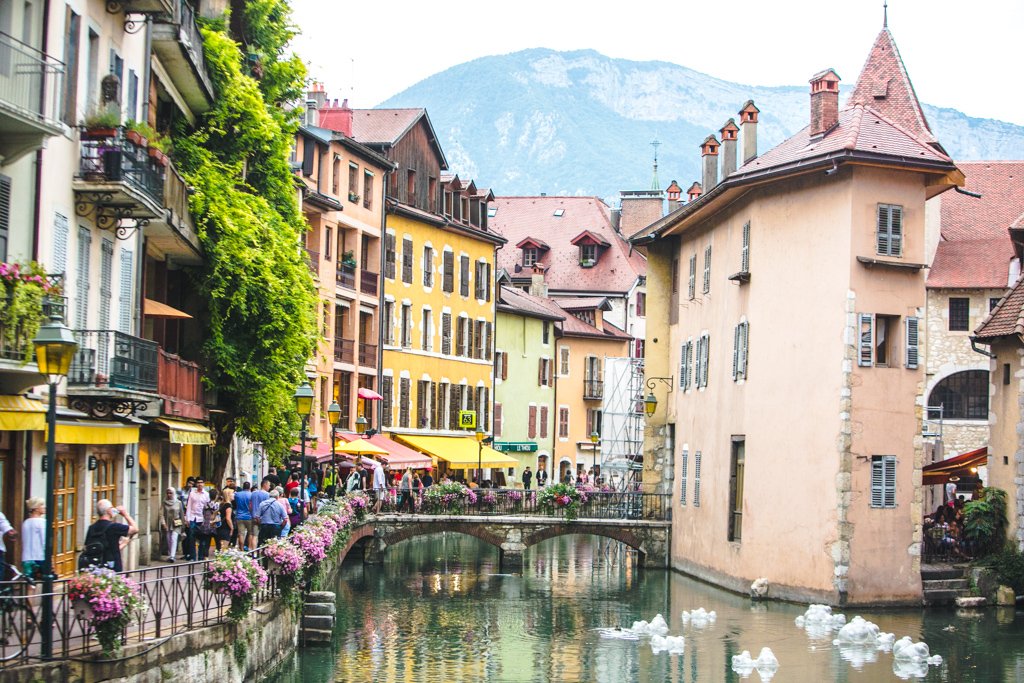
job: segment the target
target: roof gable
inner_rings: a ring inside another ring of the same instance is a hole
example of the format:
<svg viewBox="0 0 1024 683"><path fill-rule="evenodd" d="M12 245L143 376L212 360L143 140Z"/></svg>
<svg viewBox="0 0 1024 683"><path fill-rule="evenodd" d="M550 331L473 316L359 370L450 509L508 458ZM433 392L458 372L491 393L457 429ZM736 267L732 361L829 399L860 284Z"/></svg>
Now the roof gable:
<svg viewBox="0 0 1024 683"><path fill-rule="evenodd" d="M1015 335L1019 337L1024 334L1024 285L1024 277L1021 277L975 331L975 336L980 340L991 340L1001 337Z"/></svg>
<svg viewBox="0 0 1024 683"><path fill-rule="evenodd" d="M410 108L406 109L352 109L352 138L366 145L388 147L394 146L417 125L422 125L429 142L437 157L441 169L447 169L448 165L426 110L422 108Z"/></svg>
<svg viewBox="0 0 1024 683"><path fill-rule="evenodd" d="M544 241L531 237L527 237L516 244L516 248L522 249L524 248L531 247L546 251L550 248Z"/></svg>
<svg viewBox="0 0 1024 683"><path fill-rule="evenodd" d="M584 230L571 240L570 243L575 246L584 245L595 245L607 248L611 245L606 240L599 236L588 230Z"/></svg>

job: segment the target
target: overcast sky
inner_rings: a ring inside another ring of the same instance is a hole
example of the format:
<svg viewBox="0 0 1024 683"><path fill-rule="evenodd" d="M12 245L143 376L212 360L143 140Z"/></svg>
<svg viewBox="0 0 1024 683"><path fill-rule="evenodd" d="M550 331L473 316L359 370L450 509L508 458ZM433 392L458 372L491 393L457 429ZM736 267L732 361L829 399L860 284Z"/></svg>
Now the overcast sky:
<svg viewBox="0 0 1024 683"><path fill-rule="evenodd" d="M326 83L329 97L348 97L353 107L371 107L432 74L474 58L538 47L565 50L591 48L609 56L641 61L660 60L682 65L725 80L754 85L802 85L818 70L833 66L844 80L843 88L851 89L882 22L882 0L865 0L683 0L675 3L560 0L517 0L464 3L424 2L420 0L372 0L361 2L326 0L293 0L295 21L302 32L294 46L308 65L311 77ZM1020 75L1024 0L889 0L889 25L920 99L933 105L954 107L971 116L994 118L1024 125L1024 77Z"/></svg>

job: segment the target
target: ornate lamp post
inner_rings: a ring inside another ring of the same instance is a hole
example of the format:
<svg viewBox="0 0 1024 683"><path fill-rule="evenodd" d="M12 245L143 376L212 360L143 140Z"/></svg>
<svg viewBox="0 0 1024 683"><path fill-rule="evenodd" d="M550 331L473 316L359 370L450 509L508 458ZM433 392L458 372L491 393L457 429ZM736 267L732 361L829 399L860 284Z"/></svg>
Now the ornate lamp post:
<svg viewBox="0 0 1024 683"><path fill-rule="evenodd" d="M300 444L301 467L302 475L306 474L307 465L306 460L306 441L308 437L308 422L315 396L312 388L307 381L298 387L293 397L295 402L296 412L301 418Z"/></svg>
<svg viewBox="0 0 1024 683"><path fill-rule="evenodd" d="M53 654L53 586L55 577L53 568L55 508L54 500L56 407L57 387L62 377L67 375L73 358L77 351L78 345L71 330L63 324L59 317L53 316L50 321L42 326L33 342L39 372L46 376L49 384L49 405L47 415L47 450L44 465L46 476L46 526L44 540L43 582L41 603L42 615L42 640L41 655L43 659L51 659Z"/></svg>
<svg viewBox="0 0 1024 683"><path fill-rule="evenodd" d="M331 432L330 436L331 442L331 464L333 469L334 489L334 493L336 498L338 489L337 480L336 446L336 431L341 415L341 409L338 403L334 400L327 409L329 422L331 426Z"/></svg>
<svg viewBox="0 0 1024 683"><path fill-rule="evenodd" d="M596 462L598 445L600 438L600 434L595 430L590 433L589 437L592 444L593 458L593 465L592 470L594 478L594 485L597 489L597 477L598 473L597 466L597 460Z"/></svg>

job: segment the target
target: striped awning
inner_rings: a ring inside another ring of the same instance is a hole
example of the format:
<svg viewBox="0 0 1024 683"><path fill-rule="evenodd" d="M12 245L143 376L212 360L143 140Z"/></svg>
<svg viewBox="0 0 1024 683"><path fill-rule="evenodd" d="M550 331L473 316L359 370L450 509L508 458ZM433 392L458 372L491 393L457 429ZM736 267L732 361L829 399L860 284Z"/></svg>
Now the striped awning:
<svg viewBox="0 0 1024 683"><path fill-rule="evenodd" d="M210 445L212 442L212 433L209 428L201 424L166 418L159 418L154 421L169 427L169 442L184 445Z"/></svg>
<svg viewBox="0 0 1024 683"><path fill-rule="evenodd" d="M0 395L0 431L40 431L46 429L46 416L47 406L41 401L18 395Z"/></svg>

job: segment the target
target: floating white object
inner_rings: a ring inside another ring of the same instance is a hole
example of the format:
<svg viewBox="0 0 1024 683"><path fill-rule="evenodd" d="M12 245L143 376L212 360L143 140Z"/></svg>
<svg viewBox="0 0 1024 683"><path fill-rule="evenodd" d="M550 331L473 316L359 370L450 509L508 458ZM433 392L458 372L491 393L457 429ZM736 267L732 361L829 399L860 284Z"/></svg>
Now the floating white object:
<svg viewBox="0 0 1024 683"><path fill-rule="evenodd" d="M805 629L811 638L820 639L830 636L833 631L842 627L847 622L844 614L833 614L830 605L811 604L803 615L796 617L795 624L799 627Z"/></svg>
<svg viewBox="0 0 1024 683"><path fill-rule="evenodd" d="M769 587L769 580L765 577L760 577L751 584L750 589L751 597L756 598L763 598L768 593Z"/></svg>
<svg viewBox="0 0 1024 683"><path fill-rule="evenodd" d="M717 616L715 611L707 611L703 608L698 608L691 611L682 611L682 618L684 626L688 624L693 628L700 629L706 628L716 621Z"/></svg>
<svg viewBox="0 0 1024 683"><path fill-rule="evenodd" d="M747 677L756 669L762 681L768 681L774 676L779 667L779 662L770 648L764 646L756 659L751 659L749 651L744 650L740 655L732 656L732 670L743 677Z"/></svg>
<svg viewBox="0 0 1024 683"><path fill-rule="evenodd" d="M650 622L643 620L634 622L630 630L635 634L641 636L650 636L657 635L664 636L668 634L668 626L664 618L661 614L657 614Z"/></svg>
<svg viewBox="0 0 1024 683"><path fill-rule="evenodd" d="M682 654L684 651L684 636L667 636L653 635L650 641L652 652L656 654L660 652L667 652L671 654Z"/></svg>
<svg viewBox="0 0 1024 683"><path fill-rule="evenodd" d="M929 648L927 644L923 642L914 643L909 636L905 636L893 643L893 654L895 659L916 662L923 662L927 663L930 656Z"/></svg>

